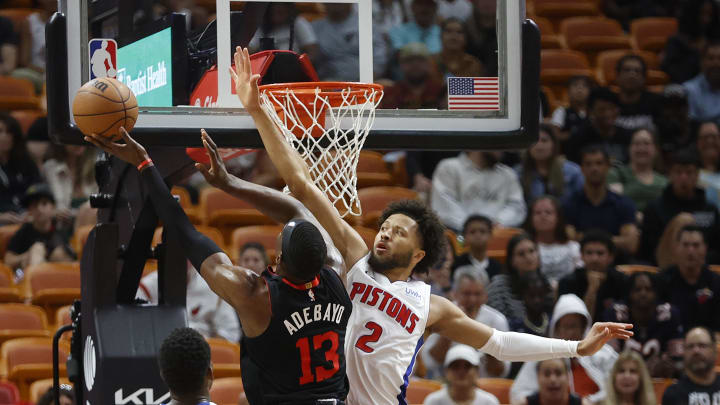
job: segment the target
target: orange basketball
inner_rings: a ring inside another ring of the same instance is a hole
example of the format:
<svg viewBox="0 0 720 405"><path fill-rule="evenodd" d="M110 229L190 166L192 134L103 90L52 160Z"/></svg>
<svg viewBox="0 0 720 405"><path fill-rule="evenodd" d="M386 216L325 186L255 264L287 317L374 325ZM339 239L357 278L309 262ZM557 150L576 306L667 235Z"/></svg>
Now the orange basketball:
<svg viewBox="0 0 720 405"><path fill-rule="evenodd" d="M134 127L138 114L138 106L136 98L132 91L124 84L116 79L108 78L100 78L87 82L77 91L73 103L73 114L77 127L86 135L93 133L115 140L121 139L119 128L124 127L128 132Z"/></svg>

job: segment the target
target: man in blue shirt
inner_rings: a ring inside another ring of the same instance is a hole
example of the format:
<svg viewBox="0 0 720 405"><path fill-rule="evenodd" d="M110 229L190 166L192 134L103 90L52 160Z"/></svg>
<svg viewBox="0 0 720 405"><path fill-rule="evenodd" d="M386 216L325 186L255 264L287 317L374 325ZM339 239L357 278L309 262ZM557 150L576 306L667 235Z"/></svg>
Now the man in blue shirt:
<svg viewBox="0 0 720 405"><path fill-rule="evenodd" d="M613 235L612 241L621 252L632 255L637 251L639 240L639 232L635 223L636 211L634 203L628 198L610 191L607 187L607 175L610 168L610 160L608 152L605 148L597 145L590 145L582 150L580 154L581 169L585 179L583 189L572 194L565 201L563 210L568 222L578 234L577 239L581 238L580 234L589 229L599 229L604 230Z"/></svg>
<svg viewBox="0 0 720 405"><path fill-rule="evenodd" d="M688 94L690 118L696 121L714 121L720 124L720 42L711 42L704 48L701 61L701 65L702 71L699 75L683 84L687 90Z"/></svg>
<svg viewBox="0 0 720 405"><path fill-rule="evenodd" d="M428 50L432 54L439 53L442 49L441 34L441 30L439 26L436 22L437 8L436 0L413 0L412 5L412 11L414 20L393 28L389 33L391 43L394 50L397 51L406 45L417 42L425 44Z"/></svg>

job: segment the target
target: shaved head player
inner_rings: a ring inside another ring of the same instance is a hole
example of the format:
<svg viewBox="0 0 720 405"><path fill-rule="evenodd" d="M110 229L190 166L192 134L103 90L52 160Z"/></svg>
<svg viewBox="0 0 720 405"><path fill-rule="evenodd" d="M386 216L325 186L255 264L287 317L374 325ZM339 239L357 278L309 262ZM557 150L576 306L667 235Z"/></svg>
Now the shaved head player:
<svg viewBox="0 0 720 405"><path fill-rule="evenodd" d="M429 285L411 279L412 272L424 272L439 255L437 241L444 228L432 211L420 203L408 201L390 205L381 218L382 224L372 250L368 250L362 238L338 214L335 208L315 185L304 162L284 138L280 130L261 107L259 100L258 75L252 73L247 49L236 48L235 69L230 71L236 86L236 94L253 119L269 155L293 194L313 213L330 235L349 269L343 276L354 307L346 338L347 372L351 389L347 399L348 405L383 404L404 404L408 377L418 351L428 333L437 333L452 340L472 346L501 360L518 361L542 360L551 358L585 356L595 353L608 341L615 338L626 339L632 336L630 324L596 323L583 341L574 342L495 330L471 319L447 299L431 294Z"/></svg>

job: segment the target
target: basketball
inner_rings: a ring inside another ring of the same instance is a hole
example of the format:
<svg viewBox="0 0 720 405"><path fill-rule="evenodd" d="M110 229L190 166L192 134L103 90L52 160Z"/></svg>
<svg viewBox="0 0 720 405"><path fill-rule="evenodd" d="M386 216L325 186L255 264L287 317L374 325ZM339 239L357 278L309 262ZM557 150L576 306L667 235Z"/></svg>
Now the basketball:
<svg viewBox="0 0 720 405"><path fill-rule="evenodd" d="M121 139L119 130L122 125L129 132L135 124L138 114L138 106L136 98L132 91L124 84L116 79L108 78L101 78L92 80L83 85L76 93L73 103L73 115L77 126L85 136L92 133L115 140Z"/></svg>

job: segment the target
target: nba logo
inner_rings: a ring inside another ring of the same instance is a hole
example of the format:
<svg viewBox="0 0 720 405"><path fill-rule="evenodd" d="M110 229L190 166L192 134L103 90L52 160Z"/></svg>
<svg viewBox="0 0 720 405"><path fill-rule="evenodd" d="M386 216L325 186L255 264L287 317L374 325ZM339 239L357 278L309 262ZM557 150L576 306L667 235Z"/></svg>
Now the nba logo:
<svg viewBox="0 0 720 405"><path fill-rule="evenodd" d="M117 44L115 40L111 39L92 39L89 43L90 80L107 77L116 78L117 72L116 56L117 50Z"/></svg>

